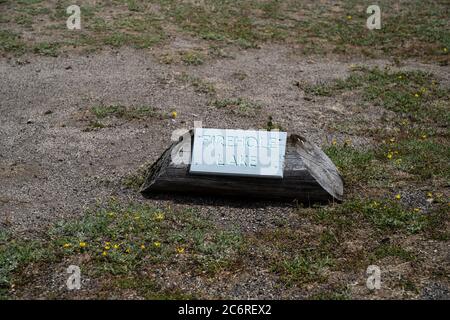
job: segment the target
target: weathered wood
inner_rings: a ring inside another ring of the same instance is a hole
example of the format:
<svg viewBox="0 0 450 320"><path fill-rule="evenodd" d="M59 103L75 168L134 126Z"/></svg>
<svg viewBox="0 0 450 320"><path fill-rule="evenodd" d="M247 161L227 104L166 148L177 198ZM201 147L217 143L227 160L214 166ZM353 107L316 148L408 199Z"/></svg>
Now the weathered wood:
<svg viewBox="0 0 450 320"><path fill-rule="evenodd" d="M283 179L234 176L212 175L193 175L189 173L189 164L178 164L173 161L172 155L182 151L181 140L172 144L148 170L146 179L141 188L142 195L148 196L158 193L189 193L203 195L210 195L269 199L294 200L305 203L323 202L337 200L341 200L343 195L343 182L335 166L322 150L302 137L294 134L289 136L286 151ZM187 135L193 135L191 130Z"/></svg>

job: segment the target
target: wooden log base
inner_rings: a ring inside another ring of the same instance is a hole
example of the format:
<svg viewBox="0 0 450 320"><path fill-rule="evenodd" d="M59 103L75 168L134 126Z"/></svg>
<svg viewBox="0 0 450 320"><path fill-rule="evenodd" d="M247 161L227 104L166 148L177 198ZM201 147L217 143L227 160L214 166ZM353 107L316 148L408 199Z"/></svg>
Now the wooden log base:
<svg viewBox="0 0 450 320"><path fill-rule="evenodd" d="M214 175L193 175L189 173L189 164L179 164L174 162L171 155L180 152L187 152L182 150L182 140L185 136L165 150L159 159L148 168L145 181L141 188L141 193L148 197L154 194L162 193L171 194L177 193L254 198L289 201L296 200L305 204L320 203L335 201L341 201L343 196L343 181L335 166L322 150L315 145L299 135L293 134L288 137L286 149L285 166L282 179L270 178ZM193 141L193 130L185 134L190 136Z"/></svg>

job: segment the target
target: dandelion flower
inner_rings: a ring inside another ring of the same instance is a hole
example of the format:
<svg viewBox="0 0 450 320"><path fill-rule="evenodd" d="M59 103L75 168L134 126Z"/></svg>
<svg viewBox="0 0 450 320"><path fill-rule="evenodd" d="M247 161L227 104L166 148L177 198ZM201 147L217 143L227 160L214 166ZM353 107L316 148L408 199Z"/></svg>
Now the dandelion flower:
<svg viewBox="0 0 450 320"><path fill-rule="evenodd" d="M105 252L104 250L102 253L102 256L106 256L107 254L106 250Z"/></svg>
<svg viewBox="0 0 450 320"><path fill-rule="evenodd" d="M183 247L177 247L176 249L177 253L182 254L186 251L185 250Z"/></svg>
<svg viewBox="0 0 450 320"><path fill-rule="evenodd" d="M177 116L177 112L176 111L172 111L171 114L171 116L174 120Z"/></svg>
<svg viewBox="0 0 450 320"><path fill-rule="evenodd" d="M139 247L143 250L146 248L144 244L143 244Z"/></svg>
<svg viewBox="0 0 450 320"><path fill-rule="evenodd" d="M347 19L350 20L352 19L352 16L351 15L347 15Z"/></svg>
<svg viewBox="0 0 450 320"><path fill-rule="evenodd" d="M79 245L81 248L85 248L87 246L86 242L80 242Z"/></svg>
<svg viewBox="0 0 450 320"><path fill-rule="evenodd" d="M393 153L392 152L388 152L387 157L388 159L392 159L393 155Z"/></svg>
<svg viewBox="0 0 450 320"><path fill-rule="evenodd" d="M71 247L71 244L70 243L66 243L62 246L65 248L67 248Z"/></svg>
<svg viewBox="0 0 450 320"><path fill-rule="evenodd" d="M118 249L119 247L120 246L116 244L114 245L113 246L114 249Z"/></svg>
<svg viewBox="0 0 450 320"><path fill-rule="evenodd" d="M402 195L399 194L395 195L395 199L398 200L402 199L401 198L401 196Z"/></svg>
<svg viewBox="0 0 450 320"><path fill-rule="evenodd" d="M332 141L332 145L336 145L337 143L336 139L333 139Z"/></svg>
<svg viewBox="0 0 450 320"><path fill-rule="evenodd" d="M110 249L110 245L109 247L108 245L104 247L105 250L109 250Z"/></svg>
<svg viewBox="0 0 450 320"><path fill-rule="evenodd" d="M417 99L419 96L419 94L417 93L414 95Z"/></svg>
<svg viewBox="0 0 450 320"><path fill-rule="evenodd" d="M162 245L161 244L159 241L155 241L157 242L154 242L154 246L158 248Z"/></svg>
<svg viewBox="0 0 450 320"><path fill-rule="evenodd" d="M157 212L155 215L155 220L160 221L164 219L164 213L160 212Z"/></svg>

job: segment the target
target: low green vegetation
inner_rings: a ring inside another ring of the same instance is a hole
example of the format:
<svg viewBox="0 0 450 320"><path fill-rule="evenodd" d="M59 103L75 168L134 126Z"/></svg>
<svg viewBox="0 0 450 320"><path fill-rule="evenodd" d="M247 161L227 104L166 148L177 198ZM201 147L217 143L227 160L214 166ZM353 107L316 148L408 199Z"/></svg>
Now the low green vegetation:
<svg viewBox="0 0 450 320"><path fill-rule="evenodd" d="M417 117L426 113L432 114L435 111L429 107L431 102L444 98L449 94L448 90L441 88L431 74L420 71L391 71L387 69L360 67L354 67L348 77L344 79L339 79L329 83L321 83L304 87L305 93L320 96L333 96L338 95L346 91L357 90L361 91L363 100L371 103L378 104L389 110L401 113L408 113Z"/></svg>
<svg viewBox="0 0 450 320"><path fill-rule="evenodd" d="M327 267L333 266L333 262L331 258L327 256L318 256L314 252L306 251L301 254L286 258L280 262L275 263L273 267L273 271L279 274L282 281L289 285L298 285L303 283L320 282L326 280L324 273Z"/></svg>
<svg viewBox="0 0 450 320"><path fill-rule="evenodd" d="M117 289L132 287L144 292L144 296L155 298L181 298L183 294L177 291L170 293L155 281L142 279L139 271L144 272L150 270L163 269L165 265L177 266L181 271L213 275L225 268L231 268L237 260L242 247L243 239L240 233L231 229L227 230L219 230L192 210L176 211L169 208L159 208L137 204L124 205L113 199L108 204L100 205L79 219L59 222L51 227L45 239L33 240L16 239L2 232L0 242L0 284L2 297L7 297L10 288L16 282L20 282L23 268L33 262L50 264L65 260L74 260L82 256L84 260L83 270Z"/></svg>
<svg viewBox="0 0 450 320"><path fill-rule="evenodd" d="M128 120L135 119L142 119L150 117L161 117L162 115L159 110L153 107L147 106L137 106L127 107L120 105L102 105L98 106L95 106L90 109L91 113L98 119L102 119L107 117L112 116L119 118L123 118Z"/></svg>
<svg viewBox="0 0 450 320"><path fill-rule="evenodd" d="M181 55L181 59L185 65L200 65L204 63L204 58L202 54L198 52L194 51L183 51Z"/></svg>
<svg viewBox="0 0 450 320"><path fill-rule="evenodd" d="M211 102L211 105L219 109L226 109L235 114L246 116L254 116L261 109L261 105L243 98L227 99L215 100Z"/></svg>
<svg viewBox="0 0 450 320"><path fill-rule="evenodd" d="M374 150L360 150L346 143L341 145L334 141L332 146L327 146L324 150L326 153L337 167L347 184L353 185L364 184L379 185L388 180L383 163L376 159Z"/></svg>
<svg viewBox="0 0 450 320"><path fill-rule="evenodd" d="M186 83L192 86L195 92L208 95L215 95L216 91L215 85L211 82L198 77L189 75L186 73L182 73L180 77L179 78L182 82Z"/></svg>
<svg viewBox="0 0 450 320"><path fill-rule="evenodd" d="M382 12L382 28L378 30L368 30L365 24L368 17L366 13L367 6L352 0L339 1L325 6L321 3L290 0L225 1L219 0L200 1L156 0L148 1L140 0L100 1L93 5L81 4L83 24L81 32L71 32L66 29L65 22L68 16L64 10L71 4L68 0L59 1L53 6L43 1L19 1L5 0L0 3L1 10L12 19L0 19L0 24L5 24L8 30L18 30L19 35L31 31L38 40L42 32L40 21L45 21L45 29L53 36L55 43L65 43L69 37L69 43L89 49L97 49L103 46L149 48L167 39L167 32L188 34L216 46L224 46L233 45L242 48L258 48L261 44L269 42L295 44L300 48L296 52L308 54L312 53L361 54L371 57L392 56L396 58L417 57L447 65L450 43L445 3L430 0L424 1L415 0L399 4L386 0L382 0L378 2ZM183 61L188 64L196 65L202 63L202 58L188 54ZM5 50L3 44L0 48L4 52L20 54L20 50ZM24 46L26 50L34 48L32 44L27 41ZM85 41L86 37L96 41ZM42 19L35 19L36 15Z"/></svg>
<svg viewBox="0 0 450 320"><path fill-rule="evenodd" d="M15 273L17 270L24 266L44 259L50 261L54 255L52 251L43 247L41 241L33 240L26 240L22 238L14 238L11 233L1 230L0 231L0 299L4 299L8 297L8 293L14 283Z"/></svg>

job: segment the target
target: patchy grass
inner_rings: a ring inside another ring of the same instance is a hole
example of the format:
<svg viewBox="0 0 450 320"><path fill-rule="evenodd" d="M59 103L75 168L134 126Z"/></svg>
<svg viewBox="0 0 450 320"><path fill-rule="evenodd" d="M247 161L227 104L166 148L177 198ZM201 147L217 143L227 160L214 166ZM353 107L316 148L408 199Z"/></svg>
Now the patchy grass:
<svg viewBox="0 0 450 320"><path fill-rule="evenodd" d="M204 63L204 57L201 53L194 51L185 51L181 53L181 59L185 65L200 65Z"/></svg>
<svg viewBox="0 0 450 320"><path fill-rule="evenodd" d="M295 52L312 53L362 54L370 57L391 56L398 58L415 57L436 61L442 64L448 64L450 43L447 19L448 11L444 3L428 0L424 2L416 0L401 4L386 0L377 2L382 11L382 29L369 31L365 25L368 16L365 11L367 7L352 0L341 1L325 5L312 1L278 0L239 1L222 1L218 0L202 1L156 0L149 1L133 0L107 2L101 1L94 5L80 4L82 12L82 32L69 32L65 27L66 14L65 9L71 4L69 0L60 1L53 7L42 1L19 1L5 0L0 3L1 8L12 18L3 22L12 30L18 30L19 35L31 31L37 40L42 35L39 28L41 23L31 18L38 15L45 21L47 29L57 42L70 38L84 48L97 48L103 45L114 46L131 46L139 48L148 48L166 39L166 30L176 28L176 33L185 33L216 45L234 45L245 49L256 48L262 43L273 42L301 45L300 49ZM88 44L82 40L82 34L98 41ZM33 48L32 44L27 42L26 48ZM196 58L186 60L200 62Z"/></svg>
<svg viewBox="0 0 450 320"><path fill-rule="evenodd" d="M150 117L160 117L162 116L158 109L148 106L139 106L127 107L120 105L109 105L105 106L101 105L102 106L95 106L90 109L91 113L98 119L101 119L112 116L119 118L123 118L128 120L135 119L144 119Z"/></svg>
<svg viewBox="0 0 450 320"><path fill-rule="evenodd" d="M311 251L306 251L300 255L296 255L293 257L286 258L280 262L276 262L273 267L273 271L279 274L282 281L289 285L316 282L321 282L325 280L325 270L334 264L331 258L327 256L319 256Z"/></svg>
<svg viewBox="0 0 450 320"><path fill-rule="evenodd" d="M351 185L366 184L378 185L384 181L388 180L385 169L382 162L378 161L375 156L375 152L371 150L359 150L346 143L340 145L334 142L335 144L326 147L324 151L330 158L343 176L345 183Z"/></svg>
<svg viewBox="0 0 450 320"><path fill-rule="evenodd" d="M161 298L168 299L188 297L179 291L170 292L154 279L144 279L139 275L149 270L164 269L164 266L174 266L182 272L213 275L225 268L231 268L237 260L243 240L239 232L232 230L220 230L200 217L194 210L174 211L169 208L162 209L145 205L133 204L123 205L112 199L108 204L102 205L88 213L80 219L60 222L51 227L46 238L38 240L19 240L2 233L0 245L0 276L2 295L6 296L15 278L20 279L22 269L34 262L49 264L83 257L83 270L107 285L110 290L119 290L133 287L148 298Z"/></svg>
<svg viewBox="0 0 450 320"><path fill-rule="evenodd" d="M448 180L450 171L448 160L450 153L450 146L448 142L448 132L444 129L450 116L449 110L443 106L450 97L448 88L440 86L431 74L418 71L405 71L392 72L387 69L356 67L348 78L337 80L331 83L314 85L305 88L306 92L310 94L330 96L337 95L353 90L358 90L363 101L367 104L377 104L395 113L394 117L383 119L386 127L390 127L388 131L383 128L383 123L379 124L379 129L368 131L375 139L375 144L370 151L356 150L345 144L339 147L334 140L332 146L326 147L326 151L342 172L346 181L351 185L355 185L358 181L363 183L374 182L380 182L388 173L392 175L402 171L419 177L423 180L437 178Z"/></svg>
<svg viewBox="0 0 450 320"><path fill-rule="evenodd" d="M450 179L450 167L448 161L450 157L450 147L448 143L428 136L425 133L422 138L403 138L395 141L394 143L384 144L380 151L388 158L390 159L397 169L413 174L417 175L422 179L430 179L434 177L441 177L445 179Z"/></svg>
<svg viewBox="0 0 450 320"><path fill-rule="evenodd" d="M215 95L216 91L215 85L211 82L200 78L195 76L188 75L187 73L182 73L182 75L178 78L182 81L192 86L195 92L208 95Z"/></svg>
<svg viewBox="0 0 450 320"><path fill-rule="evenodd" d="M15 272L19 270L24 266L44 259L49 260L53 259L53 252L47 249L43 246L41 241L33 240L26 240L22 238L15 238L8 232L1 230L0 233L0 299L4 299L8 297L8 293L15 281Z"/></svg>
<svg viewBox="0 0 450 320"><path fill-rule="evenodd" d="M355 67L347 79L339 79L331 83L321 83L314 85L308 85L304 87L305 93L320 96L330 96L338 95L346 91L357 90L361 91L363 100L368 103L378 104L387 109L396 112L411 115L414 119L419 120L429 117L439 121L443 111L449 118L449 110L434 110L433 103L442 99L448 99L449 95L449 89L441 88L431 74L420 71L402 71L392 72L388 69L359 67ZM433 117L436 113L437 117Z"/></svg>
<svg viewBox="0 0 450 320"><path fill-rule="evenodd" d="M41 55L54 57L58 56L59 52L60 44L58 43L50 43L45 42L34 45L33 52L38 54Z"/></svg>
<svg viewBox="0 0 450 320"><path fill-rule="evenodd" d="M348 230L358 222L368 223L377 230L381 232L403 231L410 234L417 233L423 231L430 225L431 221L430 216L423 213L415 211L413 208L409 209L404 207L399 201L386 199L375 200L359 199L348 200L342 204L338 205L320 208L315 214L316 221L325 224L338 226L343 229Z"/></svg>
<svg viewBox="0 0 450 320"><path fill-rule="evenodd" d="M382 244L380 245L374 250L372 258L373 261L377 261L387 257L397 257L405 261L413 261L416 259L416 255L414 253L404 249L404 248L397 244L392 244L388 243L386 244Z"/></svg>
<svg viewBox="0 0 450 320"><path fill-rule="evenodd" d="M25 50L25 44L20 40L20 36L17 34L13 32L6 30L0 30L0 50L5 52L17 54L22 54Z"/></svg>
<svg viewBox="0 0 450 320"><path fill-rule="evenodd" d="M229 110L233 113L245 116L250 116L254 115L261 109L261 105L257 103L249 101L245 99L241 98L234 99L229 99L215 100L211 102L211 105L219 109L225 109Z"/></svg>

